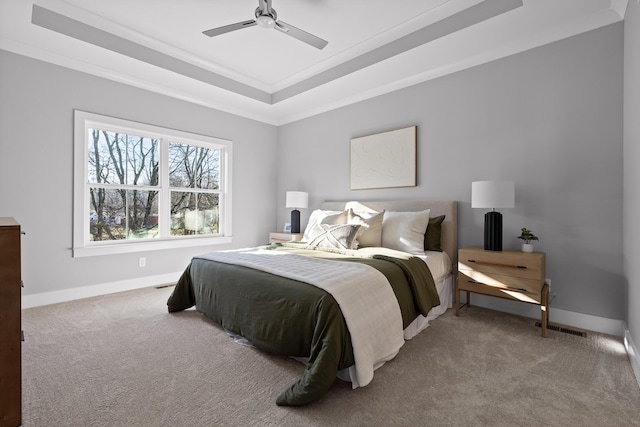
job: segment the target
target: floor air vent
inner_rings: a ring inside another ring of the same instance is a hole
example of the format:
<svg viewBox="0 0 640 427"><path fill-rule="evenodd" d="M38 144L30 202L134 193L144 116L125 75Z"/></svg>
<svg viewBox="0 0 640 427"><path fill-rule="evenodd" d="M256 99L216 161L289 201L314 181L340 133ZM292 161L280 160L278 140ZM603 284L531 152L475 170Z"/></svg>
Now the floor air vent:
<svg viewBox="0 0 640 427"><path fill-rule="evenodd" d="M548 329L560 332L578 336L586 338L587 336L586 332L580 331L575 330L563 327L561 327L553 325L548 325L547 328ZM536 321L535 326L540 327L541 327L541 322L537 322Z"/></svg>

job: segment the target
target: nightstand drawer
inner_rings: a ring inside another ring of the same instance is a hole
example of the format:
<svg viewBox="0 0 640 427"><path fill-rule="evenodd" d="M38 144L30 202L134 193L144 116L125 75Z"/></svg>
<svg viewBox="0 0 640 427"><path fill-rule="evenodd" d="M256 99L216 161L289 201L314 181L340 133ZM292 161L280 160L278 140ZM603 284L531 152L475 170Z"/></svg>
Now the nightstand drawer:
<svg viewBox="0 0 640 427"><path fill-rule="evenodd" d="M300 241L303 237L302 233L278 232L269 232L269 243L274 243L294 241Z"/></svg>
<svg viewBox="0 0 640 427"><path fill-rule="evenodd" d="M489 275L478 271L468 270L458 272L458 286L459 290L481 293L498 297L513 299L525 302L540 304L542 299L542 294L543 282L537 280L494 274Z"/></svg>
<svg viewBox="0 0 640 427"><path fill-rule="evenodd" d="M545 273L545 254L537 252L533 253L527 253L515 251L492 252L477 248L466 248L459 251L459 257L458 270L463 271L471 270L493 275L496 274L540 281L544 281Z"/></svg>

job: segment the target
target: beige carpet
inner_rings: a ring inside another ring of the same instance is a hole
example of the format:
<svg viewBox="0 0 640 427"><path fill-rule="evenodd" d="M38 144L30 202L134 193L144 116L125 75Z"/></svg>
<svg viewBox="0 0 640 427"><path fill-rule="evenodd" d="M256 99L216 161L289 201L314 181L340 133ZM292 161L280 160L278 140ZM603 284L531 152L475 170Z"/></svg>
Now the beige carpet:
<svg viewBox="0 0 640 427"><path fill-rule="evenodd" d="M24 310L23 323L26 339L23 345L23 417L24 427L67 426L324 426L336 425L453 426L621 426L640 425L640 391L620 338L590 332L585 338L551 330L543 340L532 320L474 307L467 310L457 319L450 310L420 335L406 343L397 357L377 371L371 385L355 390L338 379L327 396L312 405L299 408L276 407L275 397L302 374L304 366L290 359L272 356L233 342L221 328L193 310L169 315L165 303L173 288L147 289Z"/></svg>

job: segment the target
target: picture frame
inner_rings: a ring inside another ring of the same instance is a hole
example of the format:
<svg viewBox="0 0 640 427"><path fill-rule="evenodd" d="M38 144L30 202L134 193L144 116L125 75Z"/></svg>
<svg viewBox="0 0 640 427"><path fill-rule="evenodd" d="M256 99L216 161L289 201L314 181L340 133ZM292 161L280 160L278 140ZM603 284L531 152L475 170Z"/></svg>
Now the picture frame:
<svg viewBox="0 0 640 427"><path fill-rule="evenodd" d="M286 223L285 222L283 231L289 233L291 232L291 223Z"/></svg>
<svg viewBox="0 0 640 427"><path fill-rule="evenodd" d="M352 138L350 142L350 158L351 190L390 188L416 186L417 150L416 146L417 132L417 126L408 127L360 137Z"/></svg>

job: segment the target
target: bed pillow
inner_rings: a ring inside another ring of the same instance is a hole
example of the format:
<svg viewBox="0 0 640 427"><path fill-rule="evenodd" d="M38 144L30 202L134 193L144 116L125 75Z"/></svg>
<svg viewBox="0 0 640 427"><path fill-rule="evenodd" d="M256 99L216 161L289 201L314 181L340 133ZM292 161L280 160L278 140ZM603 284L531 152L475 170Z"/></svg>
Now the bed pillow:
<svg viewBox="0 0 640 427"><path fill-rule="evenodd" d="M315 224L311 229L309 233L309 239L307 242L308 246L343 249L357 249L358 244L356 237L360 228L360 225L350 224L328 225L330 224Z"/></svg>
<svg viewBox="0 0 640 427"><path fill-rule="evenodd" d="M417 212L403 212L385 211L383 219L382 242L382 246L388 248L416 254L424 254L424 240L429 220L430 209L426 210Z"/></svg>
<svg viewBox="0 0 640 427"><path fill-rule="evenodd" d="M308 242L309 240L309 233L312 228L317 224L325 224L332 225L343 224L347 224L348 215L348 211L335 211L323 210L317 209L312 212L309 219L308 223L303 235L303 241Z"/></svg>
<svg viewBox="0 0 640 427"><path fill-rule="evenodd" d="M424 238L424 251L437 251L442 252L441 241L441 227L442 223L445 218L445 215L434 217L430 217L429 220L427 229Z"/></svg>
<svg viewBox="0 0 640 427"><path fill-rule="evenodd" d="M357 237L358 247L378 247L382 246L382 227L384 211L380 212L371 212L373 213L360 212L356 213L351 207L348 211L348 224L356 224L361 226Z"/></svg>

